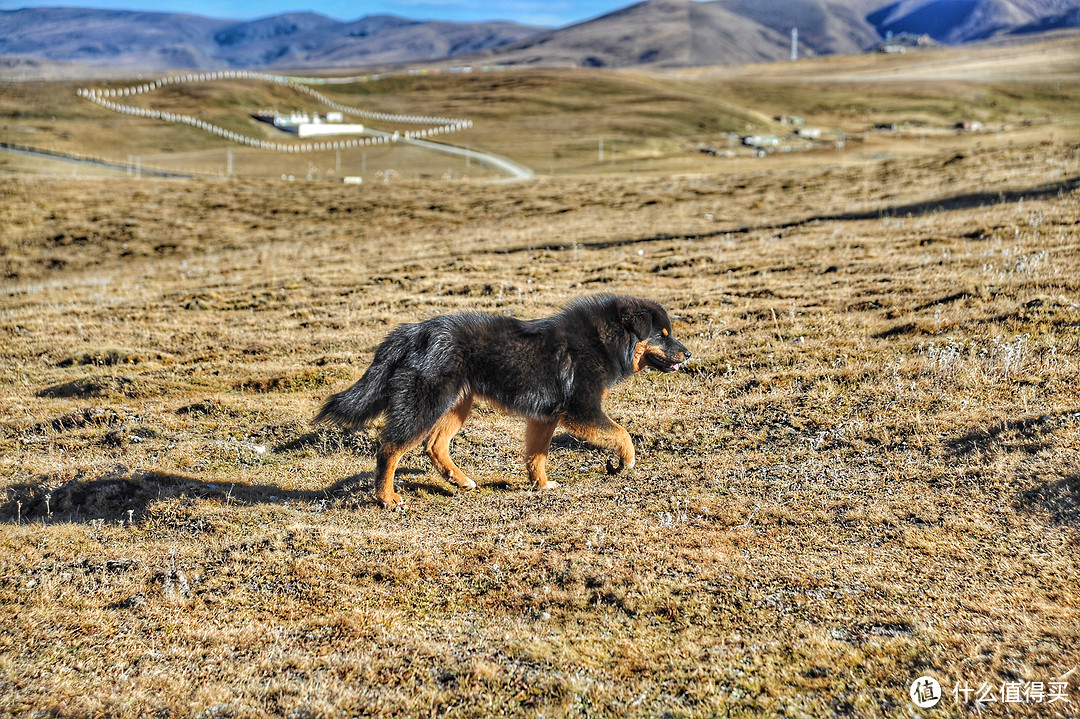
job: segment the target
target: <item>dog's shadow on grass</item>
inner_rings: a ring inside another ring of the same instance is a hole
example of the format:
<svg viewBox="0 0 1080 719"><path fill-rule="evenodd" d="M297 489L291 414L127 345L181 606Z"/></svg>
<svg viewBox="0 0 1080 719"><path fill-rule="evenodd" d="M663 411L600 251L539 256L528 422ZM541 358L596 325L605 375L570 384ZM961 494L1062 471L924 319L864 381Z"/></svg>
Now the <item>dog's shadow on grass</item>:
<svg viewBox="0 0 1080 719"><path fill-rule="evenodd" d="M210 500L226 505L250 506L280 504L297 504L323 508L329 504L361 507L377 505L372 494L374 480L372 472L363 472L346 477L325 488L313 490L288 489L272 484L251 484L217 480L209 481L177 473L117 466L99 475L78 477L59 484L49 484L45 479L6 487L0 507L0 523L71 522L80 523L140 521L156 504L175 498ZM396 475L398 488L408 493L425 493L452 497L456 492L422 468L400 467Z"/></svg>
<svg viewBox="0 0 1080 719"><path fill-rule="evenodd" d="M43 478L6 487L0 499L0 523L61 522L139 521L154 505L172 498L184 498L217 501L224 505L307 504L317 507L342 505L359 507L378 506L373 494L374 476L370 471L349 475L324 488L299 490L268 484L250 484L225 480L204 480L195 476L118 465L112 469L96 475L79 476L61 483L52 483ZM296 453L311 456L327 456L344 451L360 458L373 456L378 443L369 433L332 431L312 432L284 439L269 448L271 455ZM461 492L436 476L421 457L414 457L415 466L400 466L396 473L396 488L408 494L424 494L448 497L455 496ZM516 488L505 480L484 484L485 490L510 491Z"/></svg>

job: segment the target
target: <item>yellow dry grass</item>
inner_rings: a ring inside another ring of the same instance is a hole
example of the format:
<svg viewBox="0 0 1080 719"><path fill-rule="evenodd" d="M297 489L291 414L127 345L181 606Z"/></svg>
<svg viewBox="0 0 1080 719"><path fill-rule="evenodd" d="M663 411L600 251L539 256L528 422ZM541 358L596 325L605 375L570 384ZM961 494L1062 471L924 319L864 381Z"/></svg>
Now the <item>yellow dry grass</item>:
<svg viewBox="0 0 1080 719"><path fill-rule="evenodd" d="M505 186L398 184L345 193L337 186L243 182L2 180L3 270L0 473L5 492L0 529L3 709L47 716L668 715L909 716L908 685L918 675L933 674L945 685L1053 680L1077 665L1078 433L1078 146L1046 143L857 166L720 176L561 180ZM437 478L418 452L406 457L399 480L411 510L387 513L369 502L374 433L314 432L307 424L322 398L359 376L379 339L396 324L467 307L537 317L578 296L602 290L652 296L666 304L697 360L674 377L644 373L612 392L609 410L634 436L641 462L629 476L604 477L602 453L557 438L549 470L565 487L538 495L523 477L520 421L481 407L454 444L455 457L481 487L462 495ZM1061 703L1015 707L1037 716L1068 716ZM949 695L938 714L963 714Z"/></svg>
<svg viewBox="0 0 1080 719"><path fill-rule="evenodd" d="M1044 702L987 703L988 716L1075 717L1080 656L1080 386L1080 149L1066 91L1041 83L992 89L955 102L1005 126L1000 135L945 133L947 84L916 95L897 85L871 99L885 118L901 110L935 124L935 133L856 137L846 150L754 159L702 157L693 146L723 135L694 134L685 98L721 87L708 76L682 82L664 142L649 173L590 163L587 147L565 154L557 176L517 185L403 181L350 187L322 182L48 178L23 175L47 165L8 157L0 195L0 714L43 717L632 716L964 716L977 709L952 690L1044 685ZM480 488L463 495L439 478L419 451L405 456L397 482L411 509L386 513L370 500L377 427L346 434L308 425L323 398L359 378L378 342L396 325L466 308L541 317L574 298L601 291L649 296L666 304L695 359L677 375L640 374L611 392L607 409L634 437L639 463L630 474L607 478L602 453L557 435L548 471L563 487L537 494L524 477L521 421L479 406L451 450ZM519 111L560 86L559 110L593 133L601 86L676 91L655 78L591 79L575 89L568 74L541 72L488 109L493 149L513 150L514 127L541 128ZM744 79L721 85L739 107L763 118L817 98L822 118L853 129L878 117L848 103L868 86L774 84L755 99ZM5 138L79 144L65 89L42 84L40 108L20 117L3 105ZM488 90L476 78L433 90L451 115ZM921 713L907 694L919 675L936 676L946 693L941 706ZM113 127L96 126L88 137L112 153L123 147ZM161 147L152 126L124 125L140 148ZM387 95L427 92L422 78L382 88ZM541 138L523 148L525 160L560 148ZM1049 703L1052 682L1065 682L1068 702Z"/></svg>

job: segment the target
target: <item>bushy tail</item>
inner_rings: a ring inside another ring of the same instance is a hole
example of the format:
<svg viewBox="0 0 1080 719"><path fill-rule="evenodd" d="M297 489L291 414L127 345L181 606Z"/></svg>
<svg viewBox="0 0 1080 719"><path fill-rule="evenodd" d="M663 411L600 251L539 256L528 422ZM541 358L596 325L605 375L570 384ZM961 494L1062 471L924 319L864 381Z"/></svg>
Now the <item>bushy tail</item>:
<svg viewBox="0 0 1080 719"><path fill-rule="evenodd" d="M358 429L379 416L387 407L389 400L389 383L398 364L407 351L407 346L392 333L377 350L372 363L360 380L344 391L329 397L313 421L314 424L332 423L344 428Z"/></svg>

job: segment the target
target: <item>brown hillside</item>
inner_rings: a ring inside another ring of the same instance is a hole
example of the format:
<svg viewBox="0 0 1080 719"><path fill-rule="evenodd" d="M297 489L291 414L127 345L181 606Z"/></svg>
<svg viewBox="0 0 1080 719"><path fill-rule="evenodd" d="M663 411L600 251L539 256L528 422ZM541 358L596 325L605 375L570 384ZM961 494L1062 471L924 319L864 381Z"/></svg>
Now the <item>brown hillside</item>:
<svg viewBox="0 0 1080 719"><path fill-rule="evenodd" d="M700 3L689 0L649 0L577 25L537 35L499 49L493 56L500 62L511 64L558 64L593 67L621 67L644 64L662 67L679 66L739 64L779 60L790 56L790 38L714 3Z"/></svg>

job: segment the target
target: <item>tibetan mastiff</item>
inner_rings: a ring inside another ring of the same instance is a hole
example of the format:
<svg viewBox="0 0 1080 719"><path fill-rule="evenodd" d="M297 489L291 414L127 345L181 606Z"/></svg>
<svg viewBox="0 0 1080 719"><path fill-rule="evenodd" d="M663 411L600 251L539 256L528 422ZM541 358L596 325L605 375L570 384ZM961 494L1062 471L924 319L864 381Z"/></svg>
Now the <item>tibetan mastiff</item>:
<svg viewBox="0 0 1080 719"><path fill-rule="evenodd" d="M634 465L634 450L630 435L603 412L602 403L610 387L648 366L663 372L675 372L691 355L690 351L673 337L670 319L660 303L635 297L607 295L576 300L555 316L527 321L500 315L472 312L436 317L417 324L405 324L392 331L376 350L373 361L360 380L346 390L330 397L314 420L355 429L385 414L377 458L375 482L377 499L386 507L397 508L405 503L394 490L394 472L402 455L421 442L438 472L464 490L477 486L449 457L449 444L466 420L478 396L526 419L525 458L529 476L539 490L559 486L546 476L545 465L553 432L559 424L575 437L618 454L618 464L606 463L609 474Z"/></svg>

